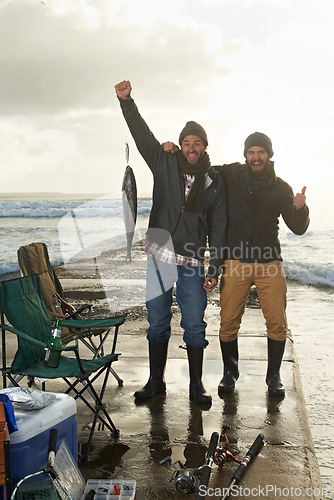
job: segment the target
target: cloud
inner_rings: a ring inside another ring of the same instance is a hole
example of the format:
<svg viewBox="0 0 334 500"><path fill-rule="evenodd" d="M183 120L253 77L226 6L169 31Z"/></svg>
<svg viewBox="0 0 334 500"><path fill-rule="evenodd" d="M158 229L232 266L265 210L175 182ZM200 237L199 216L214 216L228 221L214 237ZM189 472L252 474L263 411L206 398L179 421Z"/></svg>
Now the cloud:
<svg viewBox="0 0 334 500"><path fill-rule="evenodd" d="M322 0L315 9L312 0L281 1L277 0L172 0L162 8L161 3L148 0L61 0L53 1L9 0L0 2L0 105L2 140L7 144L2 150L2 161L6 168L6 186L13 190L17 187L14 181L16 171L22 188L39 184L43 190L48 186L48 173L56 169L59 178L52 184L58 191L63 177L72 179L65 189L104 191L120 186L125 166L124 142L130 143L130 162L135 169L139 190L149 192L152 180L147 168L137 151L122 117L113 86L123 79L130 79L133 85L133 95L143 116L159 141L176 140L187 119L193 119L205 125L209 138L209 154L214 163L242 160L242 144L247 134L257 129L267 132L275 143L275 158L280 166L282 175L293 182L302 168L311 179L313 163L320 157L328 176L332 160L333 110L332 89L334 83L330 63L333 59L333 38L331 21L334 8L330 0Z"/></svg>
<svg viewBox="0 0 334 500"><path fill-rule="evenodd" d="M161 9L153 8L150 2L122 2L122 8L110 8L115 2L96 2L103 8L100 12L88 2L65 1L45 3L45 8L38 2L32 7L31 1L15 0L2 9L0 21L0 42L3 47L1 57L2 70L0 80L0 110L2 114L54 114L72 110L104 108L109 106L114 84L124 77L136 76L139 85L150 85L158 90L150 95L166 91L177 82L183 86L191 85L195 87L205 79L208 71L222 71L214 57L209 55L210 49L219 37L218 31L207 25L198 27L194 22L184 23L182 27L162 19ZM13 40L8 49L8 43L8 39ZM154 26L146 27L154 21Z"/></svg>
<svg viewBox="0 0 334 500"><path fill-rule="evenodd" d="M13 191L52 191L55 187L60 188L66 181L61 177L59 165L65 166L70 164L76 154L77 145L73 137L55 128L50 128L37 129L35 125L27 120L22 120L18 123L0 120L0 135L1 139L0 160L2 167L2 192Z"/></svg>

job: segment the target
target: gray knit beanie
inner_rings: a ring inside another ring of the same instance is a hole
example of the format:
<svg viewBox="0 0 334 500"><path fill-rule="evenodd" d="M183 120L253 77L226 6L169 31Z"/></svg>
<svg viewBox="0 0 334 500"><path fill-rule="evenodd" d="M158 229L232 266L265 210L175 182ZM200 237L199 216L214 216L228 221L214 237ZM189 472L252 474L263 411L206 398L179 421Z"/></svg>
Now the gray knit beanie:
<svg viewBox="0 0 334 500"><path fill-rule="evenodd" d="M254 146L263 147L268 153L270 158L272 157L274 153L272 147L272 143L269 137L263 133L257 132L255 132L247 137L245 141L244 148L244 156L246 157L248 149Z"/></svg>
<svg viewBox="0 0 334 500"><path fill-rule="evenodd" d="M198 136L202 139L206 146L208 146L208 141L206 133L203 127L196 122L194 121L188 121L185 126L181 132L179 138L180 147L184 138L189 135L194 135Z"/></svg>

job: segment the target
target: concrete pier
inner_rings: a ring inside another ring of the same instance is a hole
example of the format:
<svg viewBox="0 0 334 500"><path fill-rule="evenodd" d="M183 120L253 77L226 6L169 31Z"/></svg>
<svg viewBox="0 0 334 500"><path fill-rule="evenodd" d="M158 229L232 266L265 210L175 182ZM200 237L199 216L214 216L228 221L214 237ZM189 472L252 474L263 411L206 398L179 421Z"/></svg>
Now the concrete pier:
<svg viewBox="0 0 334 500"><path fill-rule="evenodd" d="M182 347L182 331L179 325L180 318L177 306L173 307L172 331L166 371L167 392L142 403L135 402L133 393L147 382L148 374L148 348L145 335L147 326L145 314L129 314L125 323L121 327L116 351L122 354L113 367L125 383L120 387L111 374L105 397L107 408L120 434L117 442L103 429L96 430L88 462L79 465L85 479L118 479L137 480L136 500L172 500L186 497L175 490L174 481L170 481L172 472L158 462L169 455L173 463L179 460L187 467L194 468L203 465L212 431L221 434L225 425L230 426L226 432L231 453L242 459L259 433L264 434L264 445L232 492L230 498L241 499L249 498L284 499L304 498L325 499L309 426L292 334L287 341L281 372L281 377L286 389L285 398L269 397L265 381L267 362L267 342L261 309L248 308L245 313L239 340L240 374L234 394L228 394L222 399L218 396L217 387L222 375L222 363L218 337L219 311L217 300L213 294L206 313L208 346L205 352L203 379L206 389L213 396L211 409L189 401L188 390L189 381L187 355ZM214 463L206 498L221 498L238 466L232 460L220 469ZM95 279L61 279L67 298L89 295L98 303L103 295ZM77 404L79 448L83 451L93 416L79 400ZM60 382L47 382L47 391L65 391L65 384ZM15 338L8 353L15 353ZM190 500L195 498L194 492L185 496ZM111 340L106 347L107 352L111 345Z"/></svg>
<svg viewBox="0 0 334 500"><path fill-rule="evenodd" d="M189 401L188 392L189 377L186 351L178 347L182 344L182 334L174 333L171 340L166 371L167 393L140 404L135 402L132 393L146 383L148 374L147 343L143 331L137 331L135 320L132 332L128 331L131 321L119 336L118 350L122 355L114 367L124 381L123 387L118 387L112 379L108 391L108 408L116 425L120 430L119 443L107 443L104 432L98 433L93 447L89 463L80 466L85 478L106 477L133 479L137 481L137 499L177 499L185 496L176 492L173 482L168 482L173 473L159 464L159 460L170 455L173 463L180 459L186 467L197 467L203 464L212 432L221 433L224 425L231 426L226 432L229 442L229 449L237 458L243 458L259 432L264 435L264 446L247 470L241 482L237 484L230 498L276 498L293 499L301 496L314 499L324 499L319 471L309 427L297 361L292 340L288 340L281 373L286 390L285 399L269 397L265 383L266 365L266 338L263 332L263 320L260 310L247 310L240 340L240 375L235 392L220 399L217 392L217 387L222 374L222 365L217 334L218 325L217 321L218 307L209 304L208 336L210 343L205 353L203 380L213 399L211 408L207 409ZM221 469L213 465L207 498L220 498L238 465L234 462L229 462ZM89 420L89 415L80 411L79 416L80 440L84 438L84 426ZM188 494L188 498L195 498L195 494Z"/></svg>

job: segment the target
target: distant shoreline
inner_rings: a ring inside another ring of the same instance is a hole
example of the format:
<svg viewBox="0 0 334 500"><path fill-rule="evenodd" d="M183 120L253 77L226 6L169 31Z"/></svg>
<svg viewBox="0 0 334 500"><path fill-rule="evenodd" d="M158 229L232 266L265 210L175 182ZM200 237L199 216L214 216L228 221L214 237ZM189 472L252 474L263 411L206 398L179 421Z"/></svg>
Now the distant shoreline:
<svg viewBox="0 0 334 500"><path fill-rule="evenodd" d="M287 283L291 285L295 284L316 289L321 289L325 291L327 290L330 291L334 291L332 287L328 285L315 285L311 284L301 283L297 280L293 279L287 277ZM7 273L1 274L0 275L0 282L13 280L18 278L22 276L21 275L20 271L15 271ZM53 266L56 270L61 267L62 271L66 273L66 268L67 267L62 264L58 265L60 266ZM80 274L75 277L85 279L85 276L80 276Z"/></svg>
<svg viewBox="0 0 334 500"><path fill-rule="evenodd" d="M104 197L111 196L116 199L121 199L123 194L119 191L120 192L116 192L94 193L76 193L54 192L30 192L28 193L24 192L0 193L0 201L23 200L21 201L28 200L63 200L87 200L87 199L91 200ZM138 199L145 201L152 199L151 193L138 193Z"/></svg>

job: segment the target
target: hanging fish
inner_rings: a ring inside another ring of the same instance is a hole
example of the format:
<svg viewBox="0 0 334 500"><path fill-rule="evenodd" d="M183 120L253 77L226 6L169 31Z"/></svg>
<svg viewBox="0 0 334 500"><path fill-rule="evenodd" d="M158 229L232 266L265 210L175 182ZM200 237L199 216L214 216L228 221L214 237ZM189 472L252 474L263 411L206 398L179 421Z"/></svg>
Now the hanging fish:
<svg viewBox="0 0 334 500"><path fill-rule="evenodd" d="M137 189L136 182L133 170L129 165L129 147L126 142L126 155L127 167L126 167L122 185L122 197L123 213L123 217L127 239L127 260L131 261L131 247L134 234L137 217Z"/></svg>

